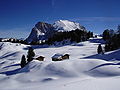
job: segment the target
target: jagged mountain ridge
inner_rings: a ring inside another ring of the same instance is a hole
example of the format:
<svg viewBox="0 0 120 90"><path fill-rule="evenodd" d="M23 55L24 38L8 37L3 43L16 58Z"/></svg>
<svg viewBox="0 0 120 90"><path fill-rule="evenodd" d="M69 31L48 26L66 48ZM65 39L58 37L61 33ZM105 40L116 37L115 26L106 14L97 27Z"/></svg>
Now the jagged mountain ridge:
<svg viewBox="0 0 120 90"><path fill-rule="evenodd" d="M60 31L64 31L62 32L66 31L69 31L77 29L84 30L85 30L85 27L81 26L79 23L73 22L66 20L58 20L60 21L56 21L53 25L53 27L56 29L54 30Z"/></svg>
<svg viewBox="0 0 120 90"><path fill-rule="evenodd" d="M61 20L57 21L53 24L43 23L45 22L38 22L32 30L29 36L26 40L29 44L30 43L33 41L37 41L44 40L50 37L56 32L62 32L69 31L77 29L84 30L86 30L85 27L80 25L79 23L73 22L66 20Z"/></svg>

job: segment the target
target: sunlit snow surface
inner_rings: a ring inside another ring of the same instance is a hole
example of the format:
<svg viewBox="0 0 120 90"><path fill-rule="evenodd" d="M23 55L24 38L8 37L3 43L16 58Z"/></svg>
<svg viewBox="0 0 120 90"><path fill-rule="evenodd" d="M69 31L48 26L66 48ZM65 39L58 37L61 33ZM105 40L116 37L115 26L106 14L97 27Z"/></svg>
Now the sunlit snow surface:
<svg viewBox="0 0 120 90"><path fill-rule="evenodd" d="M21 69L20 67L20 63L21 57L23 54L27 55L27 50L29 46L27 45L4 42L0 42L0 90L120 90L119 84L120 80L120 62L119 64L120 56L120 50L116 50L111 52L106 53L103 55L98 55L96 51L97 49L98 44L104 42L99 38L95 38L97 39L92 39L88 41L79 43L76 43L69 45L58 47L53 46L47 47L43 46L43 48L40 46L33 46L35 51L36 55L35 57L42 56L40 55L45 56L45 61L40 61L34 60L31 62L25 67ZM67 54L65 53L70 54L70 59L65 60L63 61L53 62L51 58L55 53Z"/></svg>
<svg viewBox="0 0 120 90"><path fill-rule="evenodd" d="M53 25L55 29L56 30L65 32L63 31L69 31L78 29L83 30L84 30L86 29L82 27L84 26L82 26L78 23L66 20L58 20L60 21L56 21Z"/></svg>

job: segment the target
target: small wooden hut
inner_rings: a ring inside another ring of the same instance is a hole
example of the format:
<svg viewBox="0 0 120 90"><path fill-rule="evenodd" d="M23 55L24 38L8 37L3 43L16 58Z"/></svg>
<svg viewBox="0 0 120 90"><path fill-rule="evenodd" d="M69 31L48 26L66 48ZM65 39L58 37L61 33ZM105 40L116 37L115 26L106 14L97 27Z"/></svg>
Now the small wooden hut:
<svg viewBox="0 0 120 90"><path fill-rule="evenodd" d="M69 56L69 54L62 55L64 54L54 54L56 55L52 56L52 61L61 61L65 59L69 59L70 54Z"/></svg>
<svg viewBox="0 0 120 90"><path fill-rule="evenodd" d="M36 58L36 60L43 61L44 61L45 56L44 58L44 56L40 56Z"/></svg>
<svg viewBox="0 0 120 90"><path fill-rule="evenodd" d="M69 56L69 54L66 54L62 56L62 59L69 59L70 54Z"/></svg>

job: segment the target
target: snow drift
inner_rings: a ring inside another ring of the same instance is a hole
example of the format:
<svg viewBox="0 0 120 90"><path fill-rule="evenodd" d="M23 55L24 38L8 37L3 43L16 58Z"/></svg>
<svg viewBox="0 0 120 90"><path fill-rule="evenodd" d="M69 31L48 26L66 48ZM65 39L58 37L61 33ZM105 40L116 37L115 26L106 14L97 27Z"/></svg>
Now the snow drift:
<svg viewBox="0 0 120 90"><path fill-rule="evenodd" d="M23 68L20 67L20 61L23 54L27 55L27 49L28 45L26 45L11 43L3 42L5 43L0 43L1 48L0 53L0 86L1 90L17 90L15 89L22 90L51 90L67 90L65 89L74 90L119 90L120 65L119 56L120 50L116 50L111 52L105 53L105 55L97 55L96 52L97 47L99 43L99 39L95 39L93 40L77 43L70 45L60 47L56 47L52 46L48 48L44 48L36 46L34 46L34 50L36 54L36 56L44 55L45 57L45 61L41 61L34 60L28 64ZM57 53L63 53L61 54L69 53L70 55L70 59L67 59L63 61L54 62L50 57ZM105 58L103 60L102 56L103 57ZM98 42L94 41L94 40L98 40L96 41Z"/></svg>

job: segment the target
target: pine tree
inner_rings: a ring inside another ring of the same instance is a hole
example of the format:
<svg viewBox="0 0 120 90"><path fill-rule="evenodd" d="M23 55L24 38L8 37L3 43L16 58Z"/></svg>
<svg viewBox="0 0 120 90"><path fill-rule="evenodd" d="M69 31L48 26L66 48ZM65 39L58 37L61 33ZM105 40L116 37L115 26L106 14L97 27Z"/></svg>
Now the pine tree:
<svg viewBox="0 0 120 90"><path fill-rule="evenodd" d="M93 37L93 33L92 31L90 37Z"/></svg>
<svg viewBox="0 0 120 90"><path fill-rule="evenodd" d="M106 29L103 33L103 39L105 40L109 40L110 38L110 34L108 29Z"/></svg>
<svg viewBox="0 0 120 90"><path fill-rule="evenodd" d="M26 64L26 59L24 54L21 59L21 63L20 64L22 69Z"/></svg>
<svg viewBox="0 0 120 90"><path fill-rule="evenodd" d="M117 30L118 30L118 34L120 34L120 25L118 25Z"/></svg>
<svg viewBox="0 0 120 90"><path fill-rule="evenodd" d="M100 43L97 50L98 54L104 54L103 51L101 44Z"/></svg>
<svg viewBox="0 0 120 90"><path fill-rule="evenodd" d="M88 40L91 36L91 34L90 30L87 34L87 38Z"/></svg>
<svg viewBox="0 0 120 90"><path fill-rule="evenodd" d="M30 47L28 51L27 60L29 62L33 60L33 58L35 55L34 51L32 47Z"/></svg>

